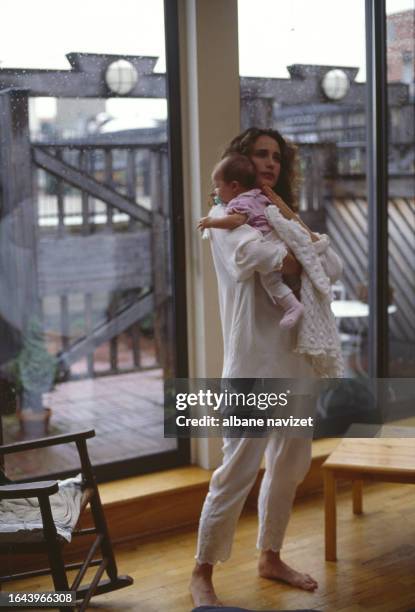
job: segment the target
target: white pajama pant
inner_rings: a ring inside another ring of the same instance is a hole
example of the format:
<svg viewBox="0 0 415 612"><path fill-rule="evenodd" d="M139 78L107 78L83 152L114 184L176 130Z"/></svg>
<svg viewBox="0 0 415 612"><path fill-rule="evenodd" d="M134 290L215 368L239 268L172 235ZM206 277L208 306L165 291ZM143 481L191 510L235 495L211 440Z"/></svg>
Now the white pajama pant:
<svg viewBox="0 0 415 612"><path fill-rule="evenodd" d="M224 456L222 465L213 472L208 494L205 500L200 519L196 559L199 564L205 563L214 564L219 561L226 561L230 556L235 529L245 501L255 481L265 452L265 471L260 490L258 502L259 528L258 532L257 549L279 552L282 544L297 487L303 480L309 468L311 460L311 438L291 438L274 432L269 438L225 438L223 448Z"/></svg>

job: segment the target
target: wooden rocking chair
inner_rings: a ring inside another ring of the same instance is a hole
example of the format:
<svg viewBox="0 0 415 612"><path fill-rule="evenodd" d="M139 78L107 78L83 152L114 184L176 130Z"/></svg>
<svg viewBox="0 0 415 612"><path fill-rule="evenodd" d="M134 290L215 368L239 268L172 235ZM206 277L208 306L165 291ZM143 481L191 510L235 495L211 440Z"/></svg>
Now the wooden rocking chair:
<svg viewBox="0 0 415 612"><path fill-rule="evenodd" d="M94 526L90 528L75 528L71 535L78 536L95 534L95 538L83 562L77 563L65 564L63 558L63 546L66 542L57 532L51 511L50 496L58 491L58 483L54 481L33 482L22 484L7 484L0 486L0 500L9 499L38 498L43 527L36 541L28 537L26 543L21 537L14 543L7 538L7 542L0 543L0 556L18 554L34 554L43 553L47 555L50 567L48 568L0 576L0 583L41 575L51 574L55 591L74 591L79 607L56 607L63 612L76 609L85 610L92 596L105 593L131 585L133 581L131 576L119 576L99 493L87 449L87 439L95 435L94 429L77 433L72 433L10 444L0 446L0 460L5 459L3 455L74 442L76 443L80 459L83 482L83 490L81 504L81 514L89 503ZM90 584L80 586L88 567L99 566ZM71 585L69 585L66 570L79 570ZM101 552L101 559L94 558L98 548ZM108 574L108 579L100 580L104 572Z"/></svg>

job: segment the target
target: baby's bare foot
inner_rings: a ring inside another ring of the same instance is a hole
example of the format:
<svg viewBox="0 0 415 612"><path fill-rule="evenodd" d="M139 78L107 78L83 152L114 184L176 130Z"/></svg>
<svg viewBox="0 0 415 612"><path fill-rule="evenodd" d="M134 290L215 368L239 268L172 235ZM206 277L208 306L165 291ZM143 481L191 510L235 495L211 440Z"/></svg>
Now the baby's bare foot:
<svg viewBox="0 0 415 612"><path fill-rule="evenodd" d="M280 305L284 308L285 313L280 322L280 327L283 329L290 329L294 327L302 316L304 312L304 306L295 298L294 294L291 293L284 298L280 301Z"/></svg>

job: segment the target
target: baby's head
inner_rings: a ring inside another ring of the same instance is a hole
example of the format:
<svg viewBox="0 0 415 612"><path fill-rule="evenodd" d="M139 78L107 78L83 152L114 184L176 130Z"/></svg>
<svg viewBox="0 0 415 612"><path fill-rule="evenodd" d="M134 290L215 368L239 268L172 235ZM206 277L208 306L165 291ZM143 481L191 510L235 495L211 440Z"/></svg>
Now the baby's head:
<svg viewBox="0 0 415 612"><path fill-rule="evenodd" d="M234 198L244 192L254 188L256 185L256 169L252 161L246 156L238 154L231 154L220 161L215 167L212 173L212 180L216 195L220 198L223 203L227 203Z"/></svg>

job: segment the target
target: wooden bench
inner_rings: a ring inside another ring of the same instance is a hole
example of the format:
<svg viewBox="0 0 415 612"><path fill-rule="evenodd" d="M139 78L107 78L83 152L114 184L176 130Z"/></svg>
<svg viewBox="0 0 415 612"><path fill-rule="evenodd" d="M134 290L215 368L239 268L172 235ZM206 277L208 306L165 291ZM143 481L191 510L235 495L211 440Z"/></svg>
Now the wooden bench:
<svg viewBox="0 0 415 612"><path fill-rule="evenodd" d="M362 489L363 481L380 481L394 483L406 483L415 484L415 439L410 437L401 438L345 438L326 460L322 466L324 473L325 521L325 553L327 561L336 561L336 482L341 479L352 481L353 513L362 514Z"/></svg>

